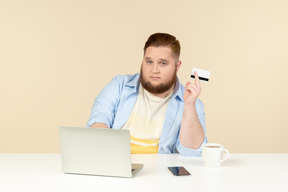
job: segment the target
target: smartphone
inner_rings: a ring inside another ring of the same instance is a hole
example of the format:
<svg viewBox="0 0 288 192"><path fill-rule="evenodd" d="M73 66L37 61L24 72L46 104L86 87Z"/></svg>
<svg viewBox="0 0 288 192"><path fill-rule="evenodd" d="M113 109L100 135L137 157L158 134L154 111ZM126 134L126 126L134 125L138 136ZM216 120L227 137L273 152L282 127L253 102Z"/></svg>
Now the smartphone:
<svg viewBox="0 0 288 192"><path fill-rule="evenodd" d="M191 176L191 175L185 168L180 166L181 167L168 167L168 168L174 176Z"/></svg>

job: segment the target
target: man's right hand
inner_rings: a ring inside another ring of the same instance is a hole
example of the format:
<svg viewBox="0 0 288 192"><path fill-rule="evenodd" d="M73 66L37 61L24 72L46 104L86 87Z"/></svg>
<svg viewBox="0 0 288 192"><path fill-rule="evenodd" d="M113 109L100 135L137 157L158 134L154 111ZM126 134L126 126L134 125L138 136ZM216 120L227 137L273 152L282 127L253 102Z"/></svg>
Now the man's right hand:
<svg viewBox="0 0 288 192"><path fill-rule="evenodd" d="M104 123L95 123L90 126L90 127L95 128L110 128Z"/></svg>

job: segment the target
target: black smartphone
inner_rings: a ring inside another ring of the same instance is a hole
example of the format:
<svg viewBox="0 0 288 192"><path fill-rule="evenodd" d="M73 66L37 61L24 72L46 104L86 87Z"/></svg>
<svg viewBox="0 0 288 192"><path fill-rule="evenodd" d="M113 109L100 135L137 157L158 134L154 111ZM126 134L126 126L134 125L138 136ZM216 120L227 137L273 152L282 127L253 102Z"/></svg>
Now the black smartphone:
<svg viewBox="0 0 288 192"><path fill-rule="evenodd" d="M191 176L191 174L183 167L168 167L168 168L174 176Z"/></svg>

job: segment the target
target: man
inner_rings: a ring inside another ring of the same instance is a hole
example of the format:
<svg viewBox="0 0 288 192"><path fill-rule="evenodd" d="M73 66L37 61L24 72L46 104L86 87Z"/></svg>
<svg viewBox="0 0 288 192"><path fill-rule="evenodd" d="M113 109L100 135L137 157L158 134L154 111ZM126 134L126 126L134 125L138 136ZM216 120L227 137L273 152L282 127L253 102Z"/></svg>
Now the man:
<svg viewBox="0 0 288 192"><path fill-rule="evenodd" d="M130 130L131 138L131 153L179 153L186 156L197 156L201 154L201 145L207 142L205 131L205 115L203 110L204 105L198 98L201 92L201 87L197 73L194 73L195 77L195 83L187 82L185 88L179 81L177 77L177 73L181 65L179 58L180 54L180 43L174 36L164 33L157 33L150 36L145 44L144 51L144 55L140 73L132 75L116 76L101 92L95 100L87 126L98 128L126 129Z"/></svg>

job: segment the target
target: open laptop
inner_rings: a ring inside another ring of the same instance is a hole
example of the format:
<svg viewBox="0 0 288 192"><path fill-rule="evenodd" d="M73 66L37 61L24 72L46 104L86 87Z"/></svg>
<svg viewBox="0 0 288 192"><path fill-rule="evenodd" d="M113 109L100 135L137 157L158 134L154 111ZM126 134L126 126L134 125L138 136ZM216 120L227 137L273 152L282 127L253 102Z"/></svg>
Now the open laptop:
<svg viewBox="0 0 288 192"><path fill-rule="evenodd" d="M73 127L59 127L60 140L62 163L63 173L95 175L107 176L124 177L131 177L144 166L141 164L131 164L130 139L130 135L129 130L120 130L104 128Z"/></svg>

